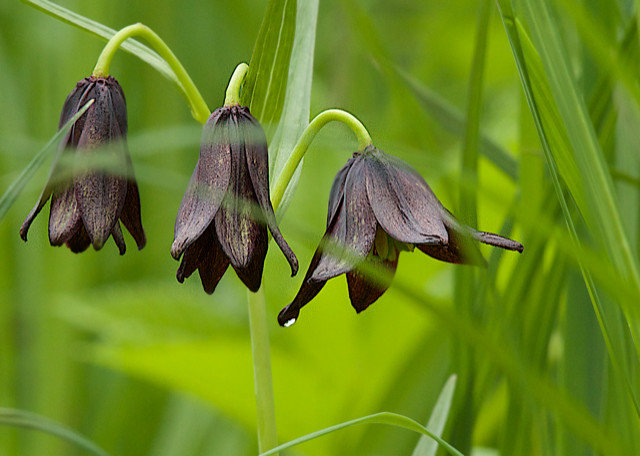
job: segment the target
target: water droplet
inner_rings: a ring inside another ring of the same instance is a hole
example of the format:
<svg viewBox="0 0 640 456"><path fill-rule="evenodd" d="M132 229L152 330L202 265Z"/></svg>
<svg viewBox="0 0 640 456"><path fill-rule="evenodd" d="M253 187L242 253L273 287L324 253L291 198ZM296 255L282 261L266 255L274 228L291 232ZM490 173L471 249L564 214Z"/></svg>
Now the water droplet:
<svg viewBox="0 0 640 456"><path fill-rule="evenodd" d="M293 325L296 321L296 318L292 318L290 319L284 323L284 327L289 327Z"/></svg>

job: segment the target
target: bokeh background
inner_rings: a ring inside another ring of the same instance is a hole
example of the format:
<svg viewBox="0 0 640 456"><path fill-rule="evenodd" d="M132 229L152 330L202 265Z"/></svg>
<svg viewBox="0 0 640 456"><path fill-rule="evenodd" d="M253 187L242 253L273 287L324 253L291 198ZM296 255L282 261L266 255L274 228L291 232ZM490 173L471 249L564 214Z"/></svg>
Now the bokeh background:
<svg viewBox="0 0 640 456"><path fill-rule="evenodd" d="M294 296L324 230L328 195L333 177L357 146L347 128L334 123L323 130L307 155L298 188L280 227L301 262L301 273L291 280L286 262L276 247L267 255L264 282L271 327L273 370L278 433L282 442L346 420L381 411L400 412L424 424L448 375L458 373L458 389L444 438L475 455L600 454L610 438L637 450L638 422L622 376L614 371L562 217L504 28L495 4L491 1L479 123L481 135L510 157L516 173L512 177L481 155L477 180L460 171L480 0L451 0L446 2L329 0L320 2L310 114L336 106L359 116L380 148L406 160L424 176L446 207L457 213L461 189L471 189L476 198L479 229L507 233L525 244L525 254L482 252L492 261L485 272L439 262L418 252L402 253L394 286L369 309L358 316L349 305L345 277L332 279L291 328L279 328L275 316ZM35 222L25 245L17 234L46 180L49 163L42 167L0 224L0 405L42 414L77 430L115 456L257 455L252 369L245 288L229 271L212 297L205 294L196 276L179 285L174 276L178 265L169 255L175 216L197 157L201 129L172 85L139 59L121 52L110 69L125 90L129 115L129 143L142 200L142 216L149 243L140 253L127 233L128 252L121 258L111 240L102 251L77 254L47 245L47 207ZM77 81L90 73L104 42L13 0L0 2L0 190L4 191L55 132L62 104ZM237 63L249 60L266 5L266 0L59 1L62 5L116 29L140 21L154 29L182 61L212 109L221 104L228 79ZM376 425L350 428L289 450L290 455L410 455L419 435ZM617 181L625 222L637 258L638 145L633 135L637 104L624 105L625 94L610 87L609 98L615 116L609 163L624 155L626 179ZM28 430L0 427L0 454L9 456L80 455L83 451L53 437ZM562 35L575 59L572 63L586 97L605 67L594 61L570 15L559 13ZM616 42L633 19L632 1L586 1ZM621 361L636 366L637 357L631 348ZM626 129L615 127L620 112L626 115ZM446 107L448 115L433 115L433 106ZM629 338L621 318L619 335ZM589 227L577 227L589 239Z"/></svg>

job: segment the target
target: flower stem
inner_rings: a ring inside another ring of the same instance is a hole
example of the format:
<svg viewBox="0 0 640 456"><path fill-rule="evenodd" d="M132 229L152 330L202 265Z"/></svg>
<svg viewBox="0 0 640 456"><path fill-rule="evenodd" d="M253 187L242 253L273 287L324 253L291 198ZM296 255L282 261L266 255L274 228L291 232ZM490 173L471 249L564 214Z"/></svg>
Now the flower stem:
<svg viewBox="0 0 640 456"><path fill-rule="evenodd" d="M277 446L277 439L272 381L269 338L264 291L262 287L255 293L248 291L249 316L254 372L254 380L257 410L258 444L260 454Z"/></svg>
<svg viewBox="0 0 640 456"><path fill-rule="evenodd" d="M345 111L337 109L331 109L323 111L312 120L303 133L294 147L289 158L285 164L272 193L272 205L276 211L282 199L286 189L299 164L311 143L322 127L332 121L339 121L351 128L358 140L358 150L363 150L373 143L371 138L368 132L362 123L353 115Z"/></svg>
<svg viewBox="0 0 640 456"><path fill-rule="evenodd" d="M225 101L224 105L229 106L238 105L240 98L240 90L247 74L249 67L246 63L239 63L235 69L228 86L226 92Z"/></svg>
<svg viewBox="0 0 640 456"><path fill-rule="evenodd" d="M110 64L116 52L124 41L135 36L141 36L154 48L167 63L173 71L177 79L190 106L192 115L199 123L205 124L210 115L210 111L205 101L183 66L171 50L161 38L149 28L143 24L137 23L126 27L117 32L108 42L100 55L92 74L97 77L105 77L109 75Z"/></svg>

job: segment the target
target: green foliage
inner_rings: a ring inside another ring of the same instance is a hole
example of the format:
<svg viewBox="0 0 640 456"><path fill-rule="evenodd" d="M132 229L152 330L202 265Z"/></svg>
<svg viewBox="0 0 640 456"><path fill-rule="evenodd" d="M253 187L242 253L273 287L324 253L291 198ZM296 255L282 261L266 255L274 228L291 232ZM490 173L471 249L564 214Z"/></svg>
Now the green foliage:
<svg viewBox="0 0 640 456"><path fill-rule="evenodd" d="M175 51L212 107L220 104L233 67L251 57L251 72L242 91L254 114L269 126L272 185L311 114L333 106L346 109L362 119L378 146L415 166L450 210L477 220L478 229L512 235L526 246L523 255L483 249L489 268L477 271L437 262L417 252L403 252L391 290L359 316L350 307L343 279L331 280L292 328L278 328L276 313L293 298L325 226L326 204L332 178L356 147L342 127L324 129L308 152L298 180L285 195L287 210L280 229L300 258L301 274L290 280L287 263L277 252L266 259L264 283L270 324L277 427L281 443L303 437L304 443L280 454L319 456L330 454L387 455L434 454L433 441L391 426L363 425L325 434L341 425L392 417L422 433L430 409L437 403L426 428L466 454L623 455L640 453L639 394L640 281L637 264L640 247L640 160L636 149L640 117L638 14L632 1L501 0L497 3L456 0L449 2L337 2L285 1L189 2L189 8L168 1L64 3L73 13L44 0L25 1L85 30L77 31L14 1L0 5L0 127L0 185L3 195L54 132L64 98L77 80L89 74L104 43L84 32L106 38L117 28L139 21L151 26ZM196 278L179 285L173 278L177 264L169 257L173 220L197 156L199 133L181 99L146 65L124 55L111 68L128 96L130 149L141 191L143 219L149 242L144 250L119 257L114 246L77 255L47 246L46 216L35 221L28 245L21 242L16 231L46 179L46 169L35 172L0 223L0 407L33 411L72 428L115 456L200 456L214 454L255 455L255 405L245 291L233 274L227 274L212 297L203 293ZM22 429L0 427L1 455L84 454L84 450L69 442ZM129 50L166 76L170 74L156 54L134 41ZM457 388L442 386L451 374L458 374Z"/></svg>

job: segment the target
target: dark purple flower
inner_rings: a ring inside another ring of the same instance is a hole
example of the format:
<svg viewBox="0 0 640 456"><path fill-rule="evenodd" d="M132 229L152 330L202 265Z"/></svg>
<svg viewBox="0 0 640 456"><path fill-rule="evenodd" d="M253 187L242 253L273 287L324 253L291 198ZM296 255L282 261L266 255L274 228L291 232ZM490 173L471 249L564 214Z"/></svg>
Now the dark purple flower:
<svg viewBox="0 0 640 456"><path fill-rule="evenodd" d="M246 107L234 106L225 106L213 112L203 129L199 159L182 201L175 224L175 237L171 250L172 255L177 261L183 255L176 279L181 283L197 269L205 291L211 295L230 263L247 288L255 292L260 286L268 242L267 226L276 242L289 262L293 275L297 274L298 266L297 258L280 233L269 196L269 177L267 144L263 129Z"/></svg>
<svg viewBox="0 0 640 456"><path fill-rule="evenodd" d="M386 291L395 272L400 251L418 249L439 260L455 263L477 264L485 262L473 240L510 250L523 251L523 246L519 243L492 233L479 232L458 222L449 211L444 208L421 176L406 163L369 145L363 152L357 152L337 174L330 192L326 231L319 247L316 251L301 287L293 301L279 313L278 320L281 325L288 326L297 320L301 308L317 295L327 281L346 272L350 301L357 312L363 311ZM370 274L378 270L383 278L377 280Z"/></svg>
<svg viewBox="0 0 640 456"><path fill-rule="evenodd" d="M133 173L133 166L126 146L127 118L125 97L121 87L113 77L97 77L91 76L80 81L66 99L60 118L59 129L91 99L96 100L75 123L61 144L63 159L74 159L85 164L84 169L65 177L64 166L59 162L54 163L47 183L38 201L25 220L20 230L21 238L26 241L29 227L50 197L49 237L51 245L58 246L65 244L75 253L85 251L90 244L98 251L112 235L121 255L125 253L126 247L120 224L120 220L132 235L139 249L144 247L146 240L141 221L139 192ZM108 169L97 170L86 167L87 162L93 160L108 162Z"/></svg>

